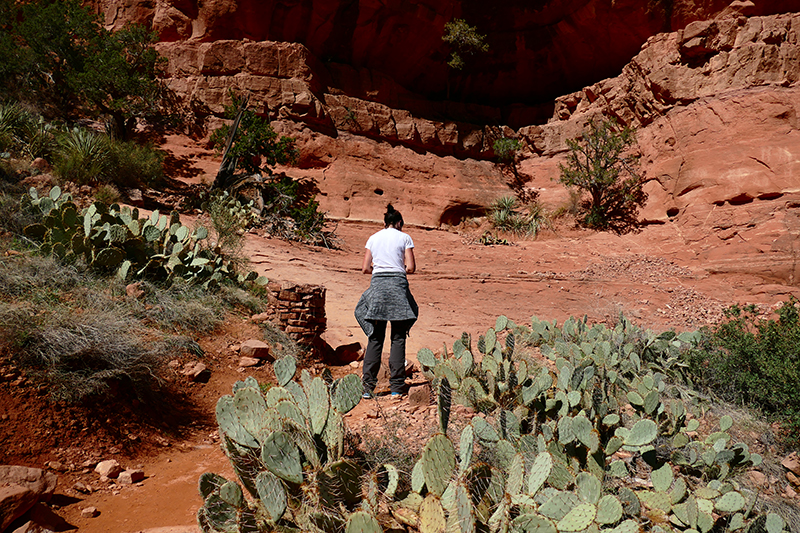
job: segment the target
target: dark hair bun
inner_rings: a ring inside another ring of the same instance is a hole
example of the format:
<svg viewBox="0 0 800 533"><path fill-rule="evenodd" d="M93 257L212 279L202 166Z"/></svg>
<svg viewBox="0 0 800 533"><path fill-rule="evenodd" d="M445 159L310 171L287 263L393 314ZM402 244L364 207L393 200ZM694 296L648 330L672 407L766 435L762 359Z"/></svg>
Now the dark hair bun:
<svg viewBox="0 0 800 533"><path fill-rule="evenodd" d="M401 214L395 210L391 203L387 204L387 208L386 212L384 216L384 222L387 227L396 225L398 222L402 223L403 219Z"/></svg>

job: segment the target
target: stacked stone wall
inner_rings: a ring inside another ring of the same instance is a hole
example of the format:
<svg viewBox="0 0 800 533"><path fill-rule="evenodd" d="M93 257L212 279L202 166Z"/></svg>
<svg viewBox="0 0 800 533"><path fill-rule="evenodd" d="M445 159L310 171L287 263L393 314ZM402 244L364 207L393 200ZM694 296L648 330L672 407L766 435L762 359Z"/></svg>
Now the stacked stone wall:
<svg viewBox="0 0 800 533"><path fill-rule="evenodd" d="M318 351L321 344L320 337L325 330L327 325L325 310L326 289L322 286L307 284L300 284L285 282L273 282L268 285L271 305L268 318L290 337L294 341L300 345L311 348L314 352Z"/></svg>

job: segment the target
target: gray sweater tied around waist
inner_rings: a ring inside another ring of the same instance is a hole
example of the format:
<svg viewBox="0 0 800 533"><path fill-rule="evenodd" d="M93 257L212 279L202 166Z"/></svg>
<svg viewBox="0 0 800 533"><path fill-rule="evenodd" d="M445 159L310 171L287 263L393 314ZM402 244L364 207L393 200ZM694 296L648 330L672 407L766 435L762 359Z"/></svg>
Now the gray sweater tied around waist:
<svg viewBox="0 0 800 533"><path fill-rule="evenodd" d="M416 321L419 311L418 306L409 289L408 281L405 273L393 272L373 274L369 288L363 293L355 308L355 317L364 332L369 338L372 334L374 329L372 321L396 321L409 320Z"/></svg>

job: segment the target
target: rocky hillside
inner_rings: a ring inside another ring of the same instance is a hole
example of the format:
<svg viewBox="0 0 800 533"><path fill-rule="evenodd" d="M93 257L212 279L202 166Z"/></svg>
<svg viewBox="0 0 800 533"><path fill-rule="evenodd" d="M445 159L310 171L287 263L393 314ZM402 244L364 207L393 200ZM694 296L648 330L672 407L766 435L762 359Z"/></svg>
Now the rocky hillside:
<svg viewBox="0 0 800 533"><path fill-rule="evenodd" d="M800 104L800 14L785 13L790 2L670 2L586 2L507 3L488 16L474 3L385 4L313 2L298 4L238 2L179 3L113 2L97 4L111 28L133 19L147 23L163 37L158 49L169 59L168 82L191 111L200 135L217 125L230 88L250 93L262 112L274 117L276 128L297 138L302 151L299 168L285 169L294 177L314 180L322 208L335 218L378 220L387 200L400 206L408 222L435 227L481 213L492 199L508 192L507 177L491 162L493 141L500 136L515 136L526 142L525 158L520 167L551 210L566 202L567 193L556 181L568 139L577 135L592 116L602 113L637 127L649 200L643 216L649 223L668 224L714 269L756 271L773 282L795 284L795 243L800 227L797 174L800 155L797 109ZM487 33L490 51L458 76L446 72L442 24L461 15ZM443 83L455 87L458 101L442 99Z"/></svg>

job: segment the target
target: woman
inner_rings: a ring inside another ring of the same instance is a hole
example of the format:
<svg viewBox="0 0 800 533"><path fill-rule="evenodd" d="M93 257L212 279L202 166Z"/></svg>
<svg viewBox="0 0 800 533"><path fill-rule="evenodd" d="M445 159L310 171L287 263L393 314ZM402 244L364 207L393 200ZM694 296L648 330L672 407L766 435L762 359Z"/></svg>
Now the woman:
<svg viewBox="0 0 800 533"><path fill-rule="evenodd" d="M389 362L391 395L398 399L405 391L405 343L408 333L418 316L418 307L408 288L407 274L415 273L416 267L412 239L402 231L404 223L401 214L389 203L384 217L385 229L373 234L366 242L362 273L372 275L370 286L362 295L356 307L355 316L368 338L368 342L364 358L362 382L364 390L364 398L371 398L376 384L386 332L387 321L391 323L391 345Z"/></svg>

